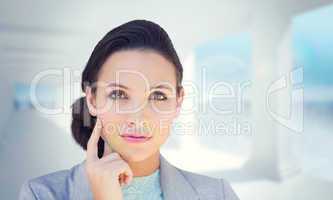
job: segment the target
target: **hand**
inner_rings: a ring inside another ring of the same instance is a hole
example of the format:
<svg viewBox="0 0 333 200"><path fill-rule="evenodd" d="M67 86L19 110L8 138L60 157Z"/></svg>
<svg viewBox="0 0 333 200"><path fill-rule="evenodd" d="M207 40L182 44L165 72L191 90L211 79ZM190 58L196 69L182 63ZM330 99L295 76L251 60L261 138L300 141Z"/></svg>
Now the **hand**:
<svg viewBox="0 0 333 200"><path fill-rule="evenodd" d="M122 159L118 153L112 153L108 145L104 145L104 152L102 158L98 158L98 141L101 136L102 128L101 121L97 118L96 124L87 145L87 156L86 163L85 167L90 186L95 200L122 200L123 196L122 195L121 186L125 184L129 184L133 178L133 174L128 164Z"/></svg>

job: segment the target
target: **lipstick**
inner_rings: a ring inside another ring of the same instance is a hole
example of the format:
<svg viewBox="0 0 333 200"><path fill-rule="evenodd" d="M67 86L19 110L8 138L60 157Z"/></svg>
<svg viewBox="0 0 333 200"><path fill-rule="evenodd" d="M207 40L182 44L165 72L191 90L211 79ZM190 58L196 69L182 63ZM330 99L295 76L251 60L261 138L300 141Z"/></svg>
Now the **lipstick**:
<svg viewBox="0 0 333 200"><path fill-rule="evenodd" d="M146 136L146 135L134 133L128 134L130 133L124 133L126 134L122 134L121 137L126 141L130 143L143 143L149 140L151 137Z"/></svg>

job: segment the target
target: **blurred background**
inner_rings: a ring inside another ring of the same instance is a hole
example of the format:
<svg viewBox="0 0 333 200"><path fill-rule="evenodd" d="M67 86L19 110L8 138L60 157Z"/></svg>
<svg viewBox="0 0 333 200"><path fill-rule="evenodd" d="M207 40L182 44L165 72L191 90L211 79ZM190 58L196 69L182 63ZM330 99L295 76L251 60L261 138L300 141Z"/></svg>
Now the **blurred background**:
<svg viewBox="0 0 333 200"><path fill-rule="evenodd" d="M147 19L158 23L169 33L184 66L184 84L187 95L182 112L167 143L162 147L162 152L170 162L181 168L215 177L222 177L230 182L240 199L272 200L303 199L332 199L333 193L333 76L333 0L296 0L212 1L104 1L36 1L0 0L0 86L1 96L0 112L0 194L3 199L17 199L19 189L24 180L62 169L67 169L85 159L85 152L73 141L70 131L71 113L70 104L82 95L80 88L80 75L96 43L112 28L133 19Z"/></svg>

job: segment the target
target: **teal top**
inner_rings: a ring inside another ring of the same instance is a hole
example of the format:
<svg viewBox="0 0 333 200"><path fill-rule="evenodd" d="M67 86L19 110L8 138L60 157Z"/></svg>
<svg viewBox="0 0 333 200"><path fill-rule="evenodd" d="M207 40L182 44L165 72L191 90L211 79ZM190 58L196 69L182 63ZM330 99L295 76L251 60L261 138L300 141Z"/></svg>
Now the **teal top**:
<svg viewBox="0 0 333 200"><path fill-rule="evenodd" d="M160 184L160 171L159 169L147 176L138 177L134 177L132 181L129 185L123 186L122 189L124 200L163 200L163 195Z"/></svg>

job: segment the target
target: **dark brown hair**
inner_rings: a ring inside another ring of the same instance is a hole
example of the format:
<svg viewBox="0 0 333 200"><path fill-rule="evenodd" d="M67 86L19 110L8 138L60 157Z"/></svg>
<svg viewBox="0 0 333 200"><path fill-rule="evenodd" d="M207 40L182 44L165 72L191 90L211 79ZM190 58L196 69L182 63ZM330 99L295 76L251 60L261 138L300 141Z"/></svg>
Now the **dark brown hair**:
<svg viewBox="0 0 333 200"><path fill-rule="evenodd" d="M99 72L102 66L108 57L117 51L134 49L143 50L153 50L161 55L174 65L176 70L177 90L177 94L180 92L183 75L183 68L178 56L168 35L164 29L157 24L153 22L145 20L133 20L117 27L108 32L98 43L95 47L82 73L81 88L84 93L87 86L92 86L97 81ZM96 121L96 118L89 113L85 97L81 97L74 102L72 106L72 121L71 125L72 135L76 142L85 150L87 149L87 144ZM98 145L98 156L102 157L104 149L104 141L100 138ZM91 92L96 93L95 88L93 87Z"/></svg>

